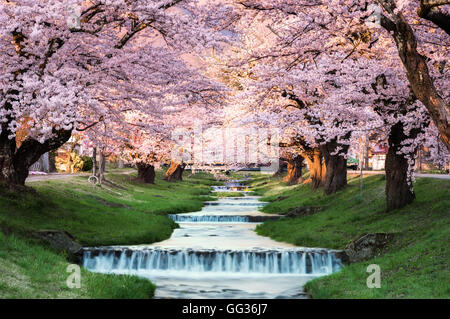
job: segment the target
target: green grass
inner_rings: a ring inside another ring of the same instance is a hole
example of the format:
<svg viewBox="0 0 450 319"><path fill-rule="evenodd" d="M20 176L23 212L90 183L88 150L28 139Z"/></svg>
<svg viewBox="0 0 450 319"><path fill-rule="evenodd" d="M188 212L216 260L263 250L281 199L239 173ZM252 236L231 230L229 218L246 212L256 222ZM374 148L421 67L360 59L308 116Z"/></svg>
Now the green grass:
<svg viewBox="0 0 450 319"><path fill-rule="evenodd" d="M256 192L267 195L263 200L272 202L261 209L265 212L284 214L297 207L304 206L322 207L321 211L314 215L267 222L257 227L257 233L281 241L292 243L299 246L343 249L349 241L365 233L374 232L391 232L396 234L394 241L379 255L371 260L350 265L338 273L311 281L306 286L307 291L315 298L450 298L449 250L448 245L450 237L450 182L446 180L419 178L415 184L416 200L405 208L385 213L386 207L384 189L385 185L384 176L378 175L365 177L363 191L361 195L358 177L350 178L347 189L327 197L320 191L313 191L309 185L287 186L278 179L271 180L267 177L261 177L250 182L256 187ZM366 269L369 264L379 264L382 272L382 287L378 289L369 289L366 285Z"/></svg>
<svg viewBox="0 0 450 319"><path fill-rule="evenodd" d="M37 243L28 237L33 230L60 229L68 231L84 246L146 244L167 239L177 224L167 217L167 213L177 213L200 210L204 200L212 200L209 185L219 185L210 174L200 173L192 175L186 172L182 182L170 183L162 180L163 172L158 170L155 185L145 185L135 182L136 173L131 170L115 170L106 176L114 184L106 183L102 186L95 186L87 183L87 176L82 176L59 180L52 180L28 183L36 192L13 192L0 188L0 229L15 234L6 236L0 231L0 298L150 298L153 294L155 287L150 281L132 276L110 275L92 273L82 269L81 289L69 289L65 283L69 274L65 271L69 263L65 256Z"/></svg>
<svg viewBox="0 0 450 319"><path fill-rule="evenodd" d="M27 193L7 192L0 196L0 224L9 228L20 234L37 229L64 229L70 233L85 246L151 243L167 239L177 225L168 218L166 214L201 210L203 200L209 200L210 189L208 185L217 183L211 176L204 174L197 174L178 183L170 183L162 180L162 172L158 172L155 185L144 185L134 181L135 174L108 174L107 178L117 184L120 188L106 184L102 186L93 186L87 182L87 176L82 176L61 180L51 180L39 182L34 182L27 184L36 190L37 194Z"/></svg>
<svg viewBox="0 0 450 319"><path fill-rule="evenodd" d="M132 276L109 275L93 273L81 268L81 288L71 288L67 286L66 281L70 273L66 271L69 264L63 256L32 242L12 236L6 236L0 231L0 298L127 298L150 298L154 295L155 286L148 280Z"/></svg>
<svg viewBox="0 0 450 319"><path fill-rule="evenodd" d="M429 174L448 174L450 173L446 170L432 169L428 170L424 170L420 171L420 173Z"/></svg>

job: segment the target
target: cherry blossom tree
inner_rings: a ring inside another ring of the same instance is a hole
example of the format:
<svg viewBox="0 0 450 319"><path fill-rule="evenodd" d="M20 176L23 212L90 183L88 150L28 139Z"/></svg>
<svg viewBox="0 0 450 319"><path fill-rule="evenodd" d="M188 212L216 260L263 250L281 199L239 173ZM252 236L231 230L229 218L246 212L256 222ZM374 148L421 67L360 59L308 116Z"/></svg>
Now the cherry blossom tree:
<svg viewBox="0 0 450 319"><path fill-rule="evenodd" d="M199 93L196 81L179 86L190 74L180 56L199 47L216 46L224 37L213 37L214 22L208 19L207 11L195 1L181 0L150 1L144 0L127 1L123 0L105 1L101 0L79 1L68 0L39 2L32 0L2 1L0 5L0 46L1 50L0 77L0 180L12 185L23 185L28 174L28 169L43 153L57 148L67 141L73 132L83 132L102 123L107 127L120 121L124 113L134 110L143 114L154 114L155 109L171 104L184 103L186 99L196 99ZM16 140L16 131L27 129L24 140Z"/></svg>
<svg viewBox="0 0 450 319"><path fill-rule="evenodd" d="M449 148L449 107L447 87L449 78L446 63L448 61L449 25L448 1L412 0L344 0L323 1L319 0L308 1L236 0L235 4L252 12L250 16L268 22L267 27L282 35L279 28L273 28L277 24L284 25L284 29L290 32L292 43L305 43L310 56L343 45L351 39L353 48L347 53L351 55L362 49L361 44L365 43L364 39L369 40L367 51L382 43L387 47L394 47L406 71L407 79L417 99L423 103L439 131L444 144ZM283 57L291 57L292 63L296 64L305 58L304 50L295 51L301 47L293 45L291 50L283 53ZM325 39L320 37L309 38L308 35L325 35L325 33L340 34L339 41L320 46L316 43L325 43ZM392 42L378 41L384 30L389 31L384 36L392 36ZM363 25L371 21L372 28L364 30ZM308 40L312 40L317 45L310 45ZM278 56L273 51L270 56Z"/></svg>
<svg viewBox="0 0 450 319"><path fill-rule="evenodd" d="M261 24L272 33L273 40L263 34L263 46L251 38L245 50L247 62L255 64L251 76L258 89L252 91L253 95L259 91L259 97L266 97L277 91L294 102L293 106L303 110L305 128L298 140L306 143L317 160L311 173L316 177L316 186L321 183L317 176L323 174L318 163L326 163L326 176L323 182L327 194L337 190L346 185L345 165L346 151L359 132L383 128L388 134L391 152L386 163L387 181L386 190L389 209L400 207L412 200L411 169L414 163L415 148L428 122L427 112L415 101L419 100L426 106L445 142L442 123L433 114L438 108L446 119L445 107L435 105L433 111L411 82L411 74L405 74L400 66L404 59L398 53L398 45L372 21L373 17L384 25L386 17L369 8L371 1L235 1L237 11L241 25ZM434 77L434 84L448 83L448 75L443 70L443 58L449 56L442 38L442 32L430 32L423 42ZM388 89L384 88L382 95L375 89L378 75L394 73ZM377 107L379 100L394 102L389 109ZM249 29L247 34L261 30ZM389 14L401 14L397 9ZM439 101L438 95L434 95L435 101ZM260 98L255 104L261 104ZM252 37L258 39L258 35Z"/></svg>

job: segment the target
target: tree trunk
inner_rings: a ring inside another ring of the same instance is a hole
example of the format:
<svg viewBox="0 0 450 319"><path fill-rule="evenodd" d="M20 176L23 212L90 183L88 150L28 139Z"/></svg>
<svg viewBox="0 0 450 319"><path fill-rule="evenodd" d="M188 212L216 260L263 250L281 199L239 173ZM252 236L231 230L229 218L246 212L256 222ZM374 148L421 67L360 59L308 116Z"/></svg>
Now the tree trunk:
<svg viewBox="0 0 450 319"><path fill-rule="evenodd" d="M166 175L164 179L168 181L182 181L182 175L185 168L186 164L182 162L181 163L179 162L171 161L171 164L169 168L166 173Z"/></svg>
<svg viewBox="0 0 450 319"><path fill-rule="evenodd" d="M328 195L334 193L339 190L344 188L347 184L347 161L342 153L346 154L348 150L348 146L339 143L334 139L320 146L324 158L326 169L325 179L324 184L324 193ZM341 154L332 155L335 151L338 146L343 150L339 153Z"/></svg>
<svg viewBox="0 0 450 319"><path fill-rule="evenodd" d="M138 180L143 183L145 183L154 184L155 178L155 171L154 166L149 164L143 163L139 163L137 164L138 174Z"/></svg>
<svg viewBox="0 0 450 319"><path fill-rule="evenodd" d="M6 129L4 129L0 135L0 182L6 183L9 187L24 186L26 178L28 177L29 171L29 167L37 161L44 153L58 148L67 141L68 141L71 135L71 131L62 130L58 131L54 130L53 132L55 135L53 138L46 140L43 144L31 138L28 138L21 143L20 147L17 147L15 139L8 139L8 134Z"/></svg>
<svg viewBox="0 0 450 319"><path fill-rule="evenodd" d="M402 123L398 122L391 129L388 140L389 144L389 149L387 154L385 163L386 181L386 189L387 211L403 207L413 201L415 197L412 185L408 184L408 161L405 156L397 153L402 143L407 137L404 133Z"/></svg>
<svg viewBox="0 0 450 319"><path fill-rule="evenodd" d="M283 177L283 182L287 182L291 185L298 184L302 182L303 182L302 174L303 160L304 160L302 156L297 155L297 156L289 158L288 157L287 164L287 175L284 179Z"/></svg>
<svg viewBox="0 0 450 319"><path fill-rule="evenodd" d="M103 151L100 151L99 162L99 167L97 176L98 178L99 183L103 183L101 182L105 180L104 174L106 170L105 171L106 165L106 158L104 155Z"/></svg>
<svg viewBox="0 0 450 319"><path fill-rule="evenodd" d="M56 166L55 158L57 153L55 152L50 151L49 154L49 173L52 173L57 171Z"/></svg>
<svg viewBox="0 0 450 319"><path fill-rule="evenodd" d="M443 30L450 36L450 14L445 11L440 9L438 4L435 6L436 2L424 0L421 0L419 9L417 11L418 16L428 20L435 24ZM440 5L449 4L441 0L442 4Z"/></svg>
<svg viewBox="0 0 450 319"><path fill-rule="evenodd" d="M309 153L305 157L307 161L310 172L310 176L312 183L312 188L316 189L323 185L325 181L325 177L326 169L325 165L322 159L322 154L318 148L315 148Z"/></svg>
<svg viewBox="0 0 450 319"><path fill-rule="evenodd" d="M422 161L421 154L422 156L421 152L422 153L420 149L418 150L418 154L417 161L418 159L417 168L417 172L420 173L422 169Z"/></svg>
<svg viewBox="0 0 450 319"><path fill-rule="evenodd" d="M106 157L102 152L102 157L101 166L100 168L103 173L107 172L106 171Z"/></svg>
<svg viewBox="0 0 450 319"><path fill-rule="evenodd" d="M0 136L0 181L9 185L24 185L26 179L28 175L28 168L24 169L23 165L15 166L15 156L16 150L15 139L9 140L5 133Z"/></svg>
<svg viewBox="0 0 450 319"><path fill-rule="evenodd" d="M423 104L427 109L440 134L441 139L449 151L450 149L450 107L446 102L439 94L434 84L427 65L426 57L420 54L417 49L417 41L413 30L402 13L392 14L394 21L383 15L381 16L381 24L384 28L392 33L398 50L399 56L405 68L407 77L412 90L414 94ZM381 2L387 3L386 0Z"/></svg>

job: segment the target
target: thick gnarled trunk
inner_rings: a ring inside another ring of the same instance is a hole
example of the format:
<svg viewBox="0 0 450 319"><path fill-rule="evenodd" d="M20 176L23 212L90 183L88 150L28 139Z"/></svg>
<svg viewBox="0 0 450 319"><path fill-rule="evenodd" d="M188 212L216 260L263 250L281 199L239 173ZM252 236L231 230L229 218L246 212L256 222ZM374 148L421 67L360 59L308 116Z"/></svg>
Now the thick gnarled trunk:
<svg viewBox="0 0 450 319"><path fill-rule="evenodd" d="M8 185L24 185L26 179L28 175L28 168L24 169L23 165L16 166L17 162L18 162L15 156L16 150L15 140L10 140L2 134L0 137L0 182L6 183Z"/></svg>
<svg viewBox="0 0 450 319"><path fill-rule="evenodd" d="M408 161L405 156L397 153L401 147L401 143L407 138L404 134L402 123L399 122L392 127L388 140L389 144L389 149L387 154L385 163L386 181L386 189L387 211L403 207L413 201L415 197L412 186L408 182Z"/></svg>
<svg viewBox="0 0 450 319"><path fill-rule="evenodd" d="M324 185L326 172L326 169L321 152L320 152L319 148L315 148L305 156L307 161L310 173L310 176L312 184L312 188L316 189Z"/></svg>
<svg viewBox="0 0 450 319"><path fill-rule="evenodd" d="M302 174L303 160L304 160L302 156L297 155L287 159L287 174L288 175L283 178L283 182L289 183L291 185L298 184L302 182L303 182Z"/></svg>
<svg viewBox="0 0 450 319"><path fill-rule="evenodd" d="M343 155L348 152L348 146L339 143L334 139L320 146L323 155L326 168L325 180L324 181L324 193L328 195L336 192L344 188L347 184L347 161ZM341 152L338 154L332 155L338 147L341 148Z"/></svg>
<svg viewBox="0 0 450 319"><path fill-rule="evenodd" d="M154 184L155 180L155 171L154 166L149 164L143 163L139 163L137 164L138 174L138 180L143 183L145 183Z"/></svg>
<svg viewBox="0 0 450 319"><path fill-rule="evenodd" d="M28 177L29 171L29 167L39 159L46 152L56 149L69 140L72 131L66 131L62 130L58 131L54 131L55 136L41 144L41 143L31 138L27 138L21 143L20 147L17 147L15 139L8 140L7 131L5 128L0 135L0 182L6 183L9 187L24 186L26 178Z"/></svg>
<svg viewBox="0 0 450 319"><path fill-rule="evenodd" d="M427 65L426 57L420 54L417 49L417 40L413 30L402 13L393 14L393 20L383 15L381 17L381 24L384 28L392 33L398 50L399 56L405 68L407 77L411 88L418 100L420 100L427 109L440 134L442 140L449 151L450 149L450 107L446 102L439 94L435 86ZM385 0L380 2L385 4L385 8L390 7L391 1Z"/></svg>
<svg viewBox="0 0 450 319"><path fill-rule="evenodd" d="M166 175L164 179L168 181L182 181L182 175L184 171L186 164L187 163L171 161L170 167L169 168L166 173Z"/></svg>

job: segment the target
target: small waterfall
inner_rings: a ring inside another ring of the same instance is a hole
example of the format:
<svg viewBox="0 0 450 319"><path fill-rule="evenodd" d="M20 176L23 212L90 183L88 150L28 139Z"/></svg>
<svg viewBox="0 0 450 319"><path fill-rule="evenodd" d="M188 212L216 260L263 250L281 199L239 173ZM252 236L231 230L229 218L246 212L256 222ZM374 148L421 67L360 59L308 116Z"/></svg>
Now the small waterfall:
<svg viewBox="0 0 450 319"><path fill-rule="evenodd" d="M178 222L230 222L234 223L239 222L249 222L249 217L247 216L235 216L229 215L231 216L223 215L183 215L171 214L167 216L173 220L173 221Z"/></svg>
<svg viewBox="0 0 450 319"><path fill-rule="evenodd" d="M215 192L236 192L246 192L247 186L212 186L212 191Z"/></svg>
<svg viewBox="0 0 450 319"><path fill-rule="evenodd" d="M167 216L173 220L173 221L178 222L201 222L210 223L219 222L228 223L261 223L265 221L272 220L276 220L282 217L280 216L267 216L255 215L257 216L251 215L200 215L178 214L170 214Z"/></svg>
<svg viewBox="0 0 450 319"><path fill-rule="evenodd" d="M342 266L341 261L334 251L318 250L285 249L277 250L226 250L222 251L216 250L182 250L155 248L147 248L139 250L105 248L107 249L95 249L86 248L83 255L83 266L92 271L102 272L121 271L170 271L229 273L300 274L321 275L330 274L339 270Z"/></svg>
<svg viewBox="0 0 450 319"><path fill-rule="evenodd" d="M218 197L222 200L233 201L244 201L242 202L248 201L259 202L258 200L259 196L254 196L246 195L248 196L238 197Z"/></svg>
<svg viewBox="0 0 450 319"><path fill-rule="evenodd" d="M268 204L263 202L259 202L253 201L255 202L249 201L240 200L242 201L233 200L235 201L218 201L204 202L204 205L207 206L243 206L241 207L247 206L262 207Z"/></svg>

